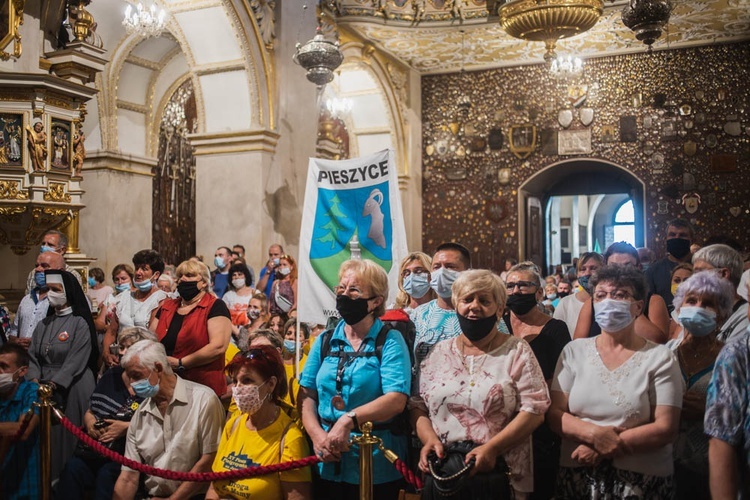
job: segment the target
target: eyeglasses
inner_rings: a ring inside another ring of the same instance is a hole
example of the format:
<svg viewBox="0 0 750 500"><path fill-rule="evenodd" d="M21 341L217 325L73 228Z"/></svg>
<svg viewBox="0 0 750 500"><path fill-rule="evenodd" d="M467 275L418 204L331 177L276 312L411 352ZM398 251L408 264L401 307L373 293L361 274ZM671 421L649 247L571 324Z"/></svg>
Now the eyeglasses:
<svg viewBox="0 0 750 500"><path fill-rule="evenodd" d="M348 295L353 299L357 299L363 296L363 292L357 288L353 287L346 287L339 285L333 288L334 293L337 295L342 295L348 292Z"/></svg>
<svg viewBox="0 0 750 500"><path fill-rule="evenodd" d="M528 281L519 281L517 282L512 282L506 283L506 289L511 293L517 286L522 293L526 293L533 290L533 289L539 287L536 283Z"/></svg>
<svg viewBox="0 0 750 500"><path fill-rule="evenodd" d="M427 269L421 268L416 268L413 270L405 269L401 274L401 278L405 278L412 274L420 275L428 273Z"/></svg>
<svg viewBox="0 0 750 500"><path fill-rule="evenodd" d="M594 300L598 302L604 300L609 297L609 298L620 301L627 301L634 297L630 292L623 290L616 290L612 292L599 291L595 291L594 296Z"/></svg>

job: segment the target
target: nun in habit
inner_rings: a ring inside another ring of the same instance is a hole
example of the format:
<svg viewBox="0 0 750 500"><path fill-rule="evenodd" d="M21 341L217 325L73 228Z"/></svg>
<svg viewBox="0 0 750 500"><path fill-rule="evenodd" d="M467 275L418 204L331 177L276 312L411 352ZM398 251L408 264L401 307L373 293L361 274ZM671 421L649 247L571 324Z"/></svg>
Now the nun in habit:
<svg viewBox="0 0 750 500"><path fill-rule="evenodd" d="M30 362L27 379L52 385L54 392L53 398L69 420L79 428L83 423L83 416L88 407L90 397L95 387L95 377L98 353L96 332L89 306L83 291L76 278L69 272L62 270L45 270L45 276L50 306L47 317L40 321L34 330L29 350ZM60 425L53 425L51 431L51 475L53 480L57 478L63 467L76 448L77 439Z"/></svg>

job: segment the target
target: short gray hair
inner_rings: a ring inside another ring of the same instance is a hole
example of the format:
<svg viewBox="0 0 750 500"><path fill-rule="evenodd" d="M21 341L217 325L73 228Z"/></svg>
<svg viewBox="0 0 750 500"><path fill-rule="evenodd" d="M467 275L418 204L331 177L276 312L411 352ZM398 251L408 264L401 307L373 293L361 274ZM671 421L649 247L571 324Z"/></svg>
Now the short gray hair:
<svg viewBox="0 0 750 500"><path fill-rule="evenodd" d="M718 272L714 270L708 270L696 273L691 276L680 284L674 296L673 303L675 310L679 310L684 302L685 298L690 294L694 294L700 297L709 297L714 299L717 309L718 323L726 320L732 313L732 308L735 296L735 288L726 280L721 278Z"/></svg>
<svg viewBox="0 0 750 500"><path fill-rule="evenodd" d="M737 288L740 282L743 271L743 259L739 252L727 245L723 244L713 244L700 249L693 254L692 261L694 265L698 260L702 260L708 263L715 268L725 268L729 270L729 281Z"/></svg>
<svg viewBox="0 0 750 500"><path fill-rule="evenodd" d="M131 345L143 340L149 340L154 342L158 342L157 336L147 328L140 326L135 326L133 327L125 328L118 333L117 338L117 343L121 345L125 342L131 342Z"/></svg>
<svg viewBox="0 0 750 500"><path fill-rule="evenodd" d="M514 272L525 273L531 274L536 282L536 287L542 287L543 280L541 274L540 268L534 263L530 261L525 261L512 266L508 273L508 275Z"/></svg>
<svg viewBox="0 0 750 500"><path fill-rule="evenodd" d="M165 373L171 374L173 373L168 361L165 348L162 343L149 340L141 340L131 346L124 355L121 361L121 365L124 369L129 364L137 362L142 366L150 370L154 370L156 363L161 364Z"/></svg>

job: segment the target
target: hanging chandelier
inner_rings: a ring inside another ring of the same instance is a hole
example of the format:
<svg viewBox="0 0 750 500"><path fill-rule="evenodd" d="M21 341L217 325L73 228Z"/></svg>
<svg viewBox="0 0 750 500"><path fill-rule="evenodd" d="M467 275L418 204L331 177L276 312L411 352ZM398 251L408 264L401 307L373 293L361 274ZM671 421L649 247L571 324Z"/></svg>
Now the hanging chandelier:
<svg viewBox="0 0 750 500"><path fill-rule="evenodd" d="M297 64L301 66L307 71L306 76L309 81L320 87L332 81L334 77L334 72L343 62L344 56L339 47L338 41L334 42L325 39L320 26L316 30L316 34L313 39L303 44L297 43L293 61Z"/></svg>
<svg viewBox="0 0 750 500"><path fill-rule="evenodd" d="M165 26L166 16L166 11L158 6L153 0L147 9L140 1L135 8L129 4L126 9L125 16L122 23L129 35L135 34L144 38L157 37L161 34Z"/></svg>
<svg viewBox="0 0 750 500"><path fill-rule="evenodd" d="M500 26L511 36L528 41L544 42L546 49L544 59L549 63L556 58L555 48L558 40L571 37L587 31L595 25L603 13L603 0L510 0L500 6L498 11Z"/></svg>
<svg viewBox="0 0 750 500"><path fill-rule="evenodd" d="M648 46L648 51L652 52L652 44L660 37L665 26L669 20L673 6L671 0L630 0L629 4L624 7L622 11L622 20L624 25L634 32L637 39Z"/></svg>

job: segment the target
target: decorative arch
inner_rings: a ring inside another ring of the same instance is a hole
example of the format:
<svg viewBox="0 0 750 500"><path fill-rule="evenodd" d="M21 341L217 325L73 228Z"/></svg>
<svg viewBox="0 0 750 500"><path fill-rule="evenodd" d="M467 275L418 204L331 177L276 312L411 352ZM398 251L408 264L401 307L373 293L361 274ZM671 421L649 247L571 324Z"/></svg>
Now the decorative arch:
<svg viewBox="0 0 750 500"><path fill-rule="evenodd" d="M635 230L636 242L639 246L643 246L646 232L646 207L645 198L646 184L632 172L619 164L597 158L574 158L553 163L533 174L520 185L517 193L518 205L519 256L533 261L539 265L544 266L546 249L543 243L546 233L543 216L537 217L537 210L541 212L551 196L585 194L616 194L626 192L630 194L636 214Z"/></svg>

